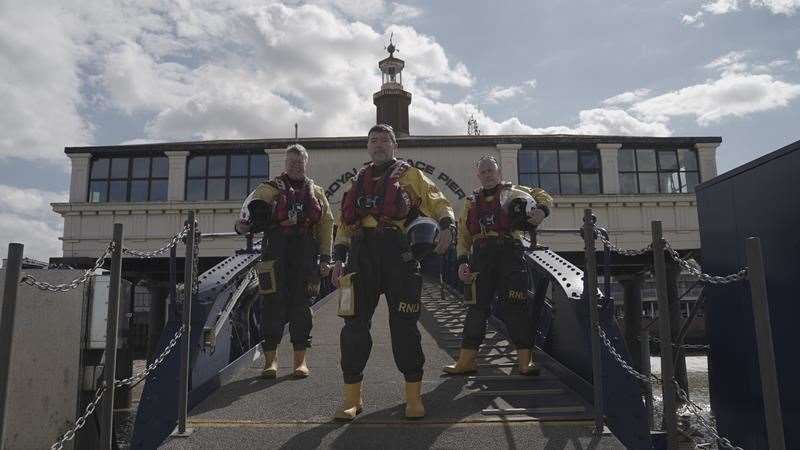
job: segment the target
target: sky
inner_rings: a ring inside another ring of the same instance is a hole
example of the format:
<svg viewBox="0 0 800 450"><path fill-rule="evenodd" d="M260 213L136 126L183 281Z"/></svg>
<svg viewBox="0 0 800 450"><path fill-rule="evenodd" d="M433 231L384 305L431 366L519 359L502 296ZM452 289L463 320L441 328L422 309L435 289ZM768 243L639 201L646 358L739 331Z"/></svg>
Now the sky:
<svg viewBox="0 0 800 450"><path fill-rule="evenodd" d="M27 256L43 259L61 255L63 220L48 204L67 200L70 166L63 147L192 140L291 137L298 122L301 136L361 136L376 117L371 95L381 86L377 61L383 58L390 34L407 64L403 74L404 88L412 93L411 134L465 134L468 117L474 116L483 134L542 134L555 133L651 136L721 136L717 159L720 174L800 138L800 0L669 0L656 2L600 0L494 1L448 0L318 0L309 2L260 0L96 0L1 0L0 11L0 248L4 257L8 242L25 242Z"/></svg>

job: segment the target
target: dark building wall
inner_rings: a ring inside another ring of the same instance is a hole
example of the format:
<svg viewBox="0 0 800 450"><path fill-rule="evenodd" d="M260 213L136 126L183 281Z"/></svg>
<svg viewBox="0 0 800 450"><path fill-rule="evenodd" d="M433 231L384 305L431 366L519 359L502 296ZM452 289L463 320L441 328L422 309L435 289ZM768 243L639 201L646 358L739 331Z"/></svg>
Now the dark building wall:
<svg viewBox="0 0 800 450"><path fill-rule="evenodd" d="M751 236L759 237L762 243L770 308L770 312L786 442L786 448L800 448L800 364L797 357L800 340L800 304L797 292L800 270L800 233L796 232L800 219L800 184L796 182L800 169L800 140L790 145L701 185L696 189L704 271L713 274L731 274L746 265L744 239ZM728 285L707 287L707 330L711 348L709 363L712 408L717 418L720 433L742 448L768 448L749 286L745 281Z"/></svg>

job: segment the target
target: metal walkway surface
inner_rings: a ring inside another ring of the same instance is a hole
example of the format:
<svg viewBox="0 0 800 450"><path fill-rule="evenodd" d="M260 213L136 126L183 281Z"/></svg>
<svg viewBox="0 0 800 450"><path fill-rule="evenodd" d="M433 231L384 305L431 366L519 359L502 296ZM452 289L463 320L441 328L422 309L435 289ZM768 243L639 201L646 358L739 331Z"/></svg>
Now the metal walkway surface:
<svg viewBox="0 0 800 450"><path fill-rule="evenodd" d="M363 383L364 412L352 423L333 422L331 418L341 399L342 381L339 363L339 335L343 320L336 315L336 304L330 301L322 306L314 316L313 347L308 354L311 377L295 381L291 376L292 349L287 335L279 348L280 370L276 381L259 378L264 359L258 358L191 411L188 426L195 430L188 438L168 438L161 447L167 449L211 449L392 448L509 448L550 449L625 448L616 438L606 431L600 436L593 436L592 407L545 369L539 377L516 376L514 351L491 324L479 356L479 373L474 377L455 377L442 375L441 367L452 362L458 351L465 309L458 298L446 293L443 300L438 285L426 281L422 294L423 308L419 326L426 359L423 383L423 399L427 412L426 419L411 421L404 419L404 381L394 363L388 329L388 312L383 298L375 312L372 325L373 347Z"/></svg>

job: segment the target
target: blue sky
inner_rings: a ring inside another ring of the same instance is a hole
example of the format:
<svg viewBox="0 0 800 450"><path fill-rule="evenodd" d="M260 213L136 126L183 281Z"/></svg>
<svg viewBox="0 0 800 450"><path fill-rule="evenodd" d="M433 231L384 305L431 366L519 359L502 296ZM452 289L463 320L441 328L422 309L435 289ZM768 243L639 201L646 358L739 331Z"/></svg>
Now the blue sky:
<svg viewBox="0 0 800 450"><path fill-rule="evenodd" d="M382 57L388 36L392 31L406 65L403 84L414 96L411 108L411 134L464 134L468 117L474 113L484 134L549 133L722 136L717 163L721 173L800 138L800 0L608 1L455 1L318 0L309 2L256 0L158 1L8 0L0 4L0 168L0 249L12 240L29 243L28 255L44 258L60 254L61 218L50 211L48 203L66 199L69 163L62 151L65 146L228 138L290 137L297 121L303 136L361 135L375 117L371 96L381 83L376 63Z"/></svg>

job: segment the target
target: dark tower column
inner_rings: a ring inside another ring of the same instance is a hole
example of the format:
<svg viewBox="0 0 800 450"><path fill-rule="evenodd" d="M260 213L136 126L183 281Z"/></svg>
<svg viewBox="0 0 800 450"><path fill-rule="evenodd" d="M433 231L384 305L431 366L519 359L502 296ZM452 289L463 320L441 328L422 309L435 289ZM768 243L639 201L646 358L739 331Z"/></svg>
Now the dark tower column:
<svg viewBox="0 0 800 450"><path fill-rule="evenodd" d="M382 85L380 91L373 94L373 101L376 107L376 123L383 123L391 125L397 134L403 136L409 136L409 106L411 102L411 94L403 89L402 82L402 71L404 67L404 61L394 57L393 53L397 50L391 41L387 49L391 55L378 63L379 67L382 73Z"/></svg>

